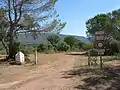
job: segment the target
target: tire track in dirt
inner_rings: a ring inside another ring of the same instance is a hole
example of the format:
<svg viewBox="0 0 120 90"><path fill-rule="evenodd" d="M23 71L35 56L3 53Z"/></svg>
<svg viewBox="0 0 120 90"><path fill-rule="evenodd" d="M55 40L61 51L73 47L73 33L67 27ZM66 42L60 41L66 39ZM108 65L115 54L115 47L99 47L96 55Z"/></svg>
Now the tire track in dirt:
<svg viewBox="0 0 120 90"><path fill-rule="evenodd" d="M0 89L3 90L69 90L73 87L70 87L74 84L73 81L74 80L61 78L62 76L62 72L67 71L72 69L75 59L75 56L65 56L62 60L62 58L59 60L58 60L51 65L43 65L41 68L41 66L36 68L36 70L32 72L33 76L34 74L35 76L29 79L25 80L24 80L21 82L12 86L12 87L5 89Z"/></svg>

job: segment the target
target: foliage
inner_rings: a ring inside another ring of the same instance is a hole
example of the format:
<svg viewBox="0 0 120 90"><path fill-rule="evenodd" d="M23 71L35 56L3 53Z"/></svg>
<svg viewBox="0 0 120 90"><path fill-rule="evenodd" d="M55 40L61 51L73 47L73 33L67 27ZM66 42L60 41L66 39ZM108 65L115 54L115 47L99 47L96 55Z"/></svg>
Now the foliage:
<svg viewBox="0 0 120 90"><path fill-rule="evenodd" d="M100 31L101 30L105 31L106 36L105 45L106 52L105 52L108 56L108 54L113 55L115 53L120 53L120 44L119 46L120 42L120 9L116 10L115 10L109 13L105 14L101 14L97 15L94 17L88 20L86 23L87 32L86 32L88 36L89 37L94 36L96 31Z"/></svg>
<svg viewBox="0 0 120 90"><path fill-rule="evenodd" d="M7 33L6 33L8 29L8 19L6 15L6 10L2 8L0 10L0 40L2 43L2 44L4 47L6 51L6 54L8 54L8 48L6 42L7 42L7 38L5 37L7 37Z"/></svg>
<svg viewBox="0 0 120 90"><path fill-rule="evenodd" d="M101 15L96 15L96 16L88 20L86 23L87 32L86 32L88 36L93 36L94 35L96 31L104 30L106 32L108 28L109 22L109 17L105 14L99 14Z"/></svg>
<svg viewBox="0 0 120 90"><path fill-rule="evenodd" d="M5 47L6 51L9 55L9 58L13 58L15 54L16 50L14 53L13 50L15 45L16 39L15 39L19 33L31 33L31 34L35 39L37 36L37 34L45 32L55 32L59 33L61 29L65 27L66 23L61 23L61 21L62 20L58 19L58 15L59 16L54 8L55 4L56 4L57 0L23 0L0 0L1 9L0 12L3 12L2 14L0 13L0 18L2 15L2 18L5 17L4 20L6 25L8 25L8 26L4 27L5 31L2 26L5 26L5 25L1 24L0 28L1 28L0 34L1 34L0 36L2 36L3 46Z"/></svg>
<svg viewBox="0 0 120 90"><path fill-rule="evenodd" d="M68 51L70 48L71 47L64 42L65 41L61 41L56 44L56 49L59 51Z"/></svg>
<svg viewBox="0 0 120 90"><path fill-rule="evenodd" d="M76 45L78 46L76 46L79 50L82 49L83 49L83 47L84 43L82 41L78 40L77 39Z"/></svg>
<svg viewBox="0 0 120 90"><path fill-rule="evenodd" d="M47 49L47 45L45 44L39 44L38 48L37 46L37 51L40 52L45 52Z"/></svg>
<svg viewBox="0 0 120 90"><path fill-rule="evenodd" d="M120 53L116 53L114 56L115 61L116 60L120 60Z"/></svg>
<svg viewBox="0 0 120 90"><path fill-rule="evenodd" d="M0 42L0 51L4 50L4 48L2 44Z"/></svg>
<svg viewBox="0 0 120 90"><path fill-rule="evenodd" d="M68 36L64 38L64 40L69 46L70 44L71 49L74 45L75 47L76 40L77 39L73 36Z"/></svg>
<svg viewBox="0 0 120 90"><path fill-rule="evenodd" d="M64 38L64 41L60 40L60 37L56 35L52 35L54 36L48 36L47 39L49 43L53 45L54 49L54 51L61 51L57 48L62 48L64 49L64 46L62 46L60 47L59 44L61 45L68 44L67 45L71 47L69 49L74 51L78 51L82 49L84 43L79 40L78 40L73 36L69 36ZM66 45L65 45L65 47L66 49Z"/></svg>
<svg viewBox="0 0 120 90"><path fill-rule="evenodd" d="M73 36L68 36L64 38L64 42L65 42L70 46L71 50L75 50L76 48L81 49L83 45L83 43L79 40L78 40Z"/></svg>
<svg viewBox="0 0 120 90"><path fill-rule="evenodd" d="M47 39L50 44L54 46L56 46L54 45L60 41L60 37L56 35L51 35L53 36L48 36Z"/></svg>
<svg viewBox="0 0 120 90"><path fill-rule="evenodd" d="M52 44L49 44L47 45L48 51L54 50L54 48Z"/></svg>
<svg viewBox="0 0 120 90"><path fill-rule="evenodd" d="M114 55L115 53L119 53L119 47L118 49L119 42L116 40L112 40L110 41L106 41L105 47L106 45L105 50L106 48L105 55Z"/></svg>
<svg viewBox="0 0 120 90"><path fill-rule="evenodd" d="M23 52L27 59L28 55L33 53L35 48L33 46L25 45L20 45L19 50L20 52L21 50L22 54Z"/></svg>
<svg viewBox="0 0 120 90"><path fill-rule="evenodd" d="M54 50L54 47L50 44L39 44L37 48L37 51L40 52L50 52Z"/></svg>
<svg viewBox="0 0 120 90"><path fill-rule="evenodd" d="M83 50L88 50L93 48L93 43L89 43L87 44L83 44Z"/></svg>
<svg viewBox="0 0 120 90"><path fill-rule="evenodd" d="M104 62L112 61L116 60L120 60L120 53L116 53L116 54L111 56L107 56L103 57Z"/></svg>
<svg viewBox="0 0 120 90"><path fill-rule="evenodd" d="M0 44L0 54L2 55L6 55L6 53L5 49L1 43Z"/></svg>
<svg viewBox="0 0 120 90"><path fill-rule="evenodd" d="M15 55L18 51L22 51L20 52L24 53L25 56L27 56L31 53L33 53L34 49L34 47L29 45L23 45L18 42L15 42L14 45L15 45L13 49L13 52L16 52L14 53Z"/></svg>

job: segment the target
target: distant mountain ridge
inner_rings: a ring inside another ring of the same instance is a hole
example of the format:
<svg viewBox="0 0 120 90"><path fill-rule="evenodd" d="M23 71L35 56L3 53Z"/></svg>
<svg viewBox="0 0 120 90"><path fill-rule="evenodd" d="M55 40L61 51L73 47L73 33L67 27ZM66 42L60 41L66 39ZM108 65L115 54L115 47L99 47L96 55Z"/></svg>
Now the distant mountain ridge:
<svg viewBox="0 0 120 90"><path fill-rule="evenodd" d="M29 34L25 35L26 34L19 34L18 39L17 37L17 41L23 44L39 44L44 43L44 44L48 43L47 38L49 36L54 35L58 35L62 40L66 37L69 36L73 36L77 39L80 40L85 43L90 43L90 39L89 41L88 38L81 36L68 35L62 34L52 34L48 33L46 34L42 34L38 35L36 39L32 38L34 37Z"/></svg>

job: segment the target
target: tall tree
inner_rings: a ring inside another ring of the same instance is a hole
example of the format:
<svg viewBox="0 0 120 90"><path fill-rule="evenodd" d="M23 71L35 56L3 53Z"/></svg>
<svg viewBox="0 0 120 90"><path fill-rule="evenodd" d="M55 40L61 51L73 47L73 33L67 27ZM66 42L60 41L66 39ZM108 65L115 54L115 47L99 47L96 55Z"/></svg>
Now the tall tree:
<svg viewBox="0 0 120 90"><path fill-rule="evenodd" d="M105 31L106 35L106 48L107 48L111 49L109 48L114 45L118 50L119 48L119 53L120 51L120 9L116 10L115 10L109 13L105 14L101 14L97 15L94 17L88 20L86 23L87 32L86 32L88 36L94 36L95 32L101 30ZM107 46L110 45L110 47Z"/></svg>
<svg viewBox="0 0 120 90"><path fill-rule="evenodd" d="M103 31L108 32L108 28L110 24L109 19L109 17L105 14L100 14L98 15L97 15L94 17L88 20L86 23L87 32L86 32L88 36L93 36L97 30L98 31L103 30Z"/></svg>
<svg viewBox="0 0 120 90"><path fill-rule="evenodd" d="M102 30L105 31L106 34L112 36L110 35L118 36L120 35L116 35L119 33L120 29L120 9L116 10L115 10L109 13L105 14L99 14L92 18L87 21L86 24L87 32L86 32L88 36L93 36L94 35L96 31Z"/></svg>
<svg viewBox="0 0 120 90"><path fill-rule="evenodd" d="M64 40L69 46L70 44L71 49L75 49L76 48L79 41L80 40L78 40L73 36L68 36L64 38Z"/></svg>
<svg viewBox="0 0 120 90"><path fill-rule="evenodd" d="M15 37L20 33L31 33L35 35L39 32L39 33L44 32L51 32L55 30L58 32L64 27L66 23L61 23L60 20L56 19L58 18L58 15L55 9L54 10L55 3L56 5L57 0L0 0L0 7L4 9L5 9L7 18L8 18L7 24L8 26L8 30L6 31L8 40L8 46L9 52L8 50L9 56L9 58L13 58L14 56L14 52L11 50L13 50L15 41Z"/></svg>

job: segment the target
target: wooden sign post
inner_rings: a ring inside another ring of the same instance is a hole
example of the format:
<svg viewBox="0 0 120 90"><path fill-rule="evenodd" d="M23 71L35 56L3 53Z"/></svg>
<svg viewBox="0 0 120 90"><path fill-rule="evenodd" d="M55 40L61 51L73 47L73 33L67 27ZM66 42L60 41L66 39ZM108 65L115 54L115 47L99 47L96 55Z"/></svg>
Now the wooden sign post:
<svg viewBox="0 0 120 90"><path fill-rule="evenodd" d="M98 54L100 55L100 68L102 69L103 68L102 64L103 66L102 54L103 56L105 51L104 47L105 33L104 31L98 31L96 32L95 33L95 44L94 44L96 49L98 50Z"/></svg>

